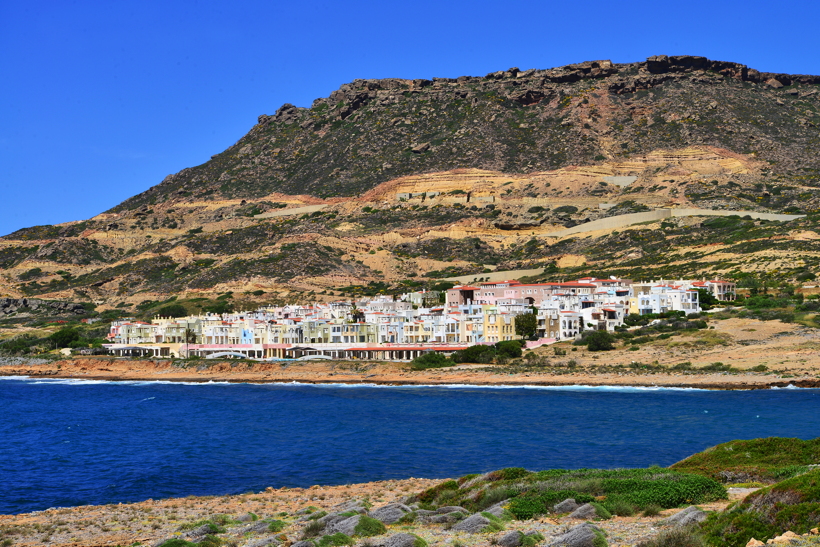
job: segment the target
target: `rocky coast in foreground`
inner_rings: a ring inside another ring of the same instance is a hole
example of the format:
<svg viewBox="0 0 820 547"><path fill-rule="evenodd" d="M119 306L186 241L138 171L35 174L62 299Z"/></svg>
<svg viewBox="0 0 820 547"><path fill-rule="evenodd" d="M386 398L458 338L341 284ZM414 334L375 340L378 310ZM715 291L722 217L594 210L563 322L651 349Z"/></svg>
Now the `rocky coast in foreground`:
<svg viewBox="0 0 820 547"><path fill-rule="evenodd" d="M162 500L149 500L138 503L51 509L35 513L0 516L0 527L15 546L71 546L158 545L169 539L178 538L194 542L201 541L206 535L207 520L224 529L225 545L256 546L294 544L303 536L305 528L312 522L310 515L349 511L354 507L371 506L371 510L402 503L411 495L439 484L441 480L408 479L337 486L315 486L308 488L269 488L263 492L224 496L192 497ZM567 515L561 517L543 516L531 520L506 522L502 531L478 533L482 526L472 531L455 528L456 517L440 518L438 522L389 523L385 533L367 541L374 546L394 534L415 534L429 545L453 545L457 542L464 546L498 544L499 539L515 529L525 533L538 532L548 539L557 537L572 527L588 520ZM655 516L614 517L596 524L606 532L609 546L634 545L655 535L663 528L662 521L681 509L669 509ZM271 533L268 522L271 518L288 524L281 532ZM705 510L722 510L727 504L728 500L700 505ZM738 499L748 491L738 490L729 493L732 499Z"/></svg>

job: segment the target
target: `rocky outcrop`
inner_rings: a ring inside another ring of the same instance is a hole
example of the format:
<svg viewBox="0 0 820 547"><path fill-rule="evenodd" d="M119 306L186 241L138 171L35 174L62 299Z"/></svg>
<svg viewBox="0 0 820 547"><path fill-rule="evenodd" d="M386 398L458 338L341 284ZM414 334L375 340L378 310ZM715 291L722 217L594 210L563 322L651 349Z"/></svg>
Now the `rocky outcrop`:
<svg viewBox="0 0 820 547"><path fill-rule="evenodd" d="M555 505L553 509L555 513L569 513L574 511L579 508L579 504L575 500L570 498L563 501Z"/></svg>
<svg viewBox="0 0 820 547"><path fill-rule="evenodd" d="M80 315L85 314L86 310L82 304L59 301L52 301L36 299L23 298L19 299L9 298L0 298L0 314L9 314L27 312L45 312L58 314L62 313Z"/></svg>
<svg viewBox="0 0 820 547"><path fill-rule="evenodd" d="M397 503L393 503L372 510L369 514L370 517L378 520L386 524L393 524L402 518L405 514L410 513L413 509L403 504Z"/></svg>
<svg viewBox="0 0 820 547"><path fill-rule="evenodd" d="M342 85L327 97L316 99L309 109L284 103L273 115L260 115L256 126L236 144L204 164L167 177L160 185L123 203L114 210L136 210L165 194L179 200L190 194L229 197L256 198L275 192L336 196L354 196L396 177L469 166L491 170L518 169L524 173L591 161L612 146L598 140L599 132L619 141L657 139L665 141L642 144L638 151L705 140L726 148L743 149L750 139L734 143L736 134L719 131L727 123L736 131L747 123L721 111L723 103L746 102L754 93L737 88L736 82L747 82L760 91L787 93L782 87L802 86L796 92L802 99L820 83L820 76L760 72L743 64L687 55L655 55L641 62L619 64L602 59L547 69L507 69L480 76L422 79L358 79ZM708 136L702 127L684 127L658 136L644 129L659 122L660 111L673 117L663 123L706 116L697 103L698 89L718 90L704 103L715 104L709 117L715 124ZM662 86L674 81L681 107L642 99L636 106L611 99ZM793 120L798 127L816 123L795 109ZM758 121L750 129L759 135L766 126ZM679 130L696 131L701 135L679 134ZM526 147L510 145L521 141L529 143ZM631 131L623 132L631 124L639 124Z"/></svg>
<svg viewBox="0 0 820 547"><path fill-rule="evenodd" d="M582 505L573 511L569 516L570 518L577 519L593 519L597 517L597 512L595 506L589 503Z"/></svg>
<svg viewBox="0 0 820 547"><path fill-rule="evenodd" d="M707 518L707 514L695 506L690 506L666 519L664 522L671 525L682 526L703 522Z"/></svg>
<svg viewBox="0 0 820 547"><path fill-rule="evenodd" d="M405 533L399 533L387 537L374 544L377 547L418 547L422 545L426 543L416 535Z"/></svg>
<svg viewBox="0 0 820 547"><path fill-rule="evenodd" d="M490 526L491 522L489 519L479 514L475 514L465 519L453 526L453 530L471 533L478 533Z"/></svg>
<svg viewBox="0 0 820 547"><path fill-rule="evenodd" d="M593 547L596 538L604 535L602 531L599 527L589 523L583 523L572 528L564 534L553 539L549 544L550 547Z"/></svg>

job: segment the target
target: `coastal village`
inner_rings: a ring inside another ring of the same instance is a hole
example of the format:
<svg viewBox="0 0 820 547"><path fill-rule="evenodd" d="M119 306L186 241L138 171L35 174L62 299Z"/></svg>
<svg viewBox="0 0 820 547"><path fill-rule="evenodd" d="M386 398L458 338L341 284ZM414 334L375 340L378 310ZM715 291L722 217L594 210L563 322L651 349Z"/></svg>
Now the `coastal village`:
<svg viewBox="0 0 820 547"><path fill-rule="evenodd" d="M595 330L613 331L623 326L626 315L658 314L676 311L689 315L701 312L700 291L706 291L719 301L733 301L736 289L735 283L721 280L687 280L636 282L626 279L585 277L571 282L526 284L514 280L456 286L446 291L426 291L406 293L399 296L383 295L351 301L265 307L252 311L179 317L156 317L150 322L119 320L112 323L105 346L109 353L121 356L228 358L232 357L263 360L292 359L372 359L397 361L410 360L431 351L447 354L474 345L489 345L522 338L515 321L525 314L535 314L535 328L528 337L527 348L580 338L584 331Z"/></svg>

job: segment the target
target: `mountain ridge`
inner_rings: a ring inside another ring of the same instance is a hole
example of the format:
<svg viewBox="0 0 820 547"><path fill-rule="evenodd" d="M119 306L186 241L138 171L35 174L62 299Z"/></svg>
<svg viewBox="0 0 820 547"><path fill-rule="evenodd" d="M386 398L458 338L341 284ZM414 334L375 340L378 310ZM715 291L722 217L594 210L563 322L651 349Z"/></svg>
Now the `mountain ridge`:
<svg viewBox="0 0 820 547"><path fill-rule="evenodd" d="M272 115L260 115L257 124L236 143L205 163L166 177L161 183L111 209L115 212L162 200L190 197L257 198L272 192L315 195L319 197L354 196L384 181L411 174L469 167L516 173L559 168L668 147L705 144L736 150L760 148L759 153L778 162L795 155L766 149L777 136L740 103L725 113L718 94L709 101L679 88L648 102L637 96L633 105L626 97L652 90L687 85L703 89L716 88L725 95L739 92L738 86L765 92L775 101L798 97L820 87L820 76L760 72L739 63L716 61L694 56L653 56L643 62L616 64L606 61L591 61L545 70L515 68L478 77L462 76L457 78L356 80L313 102L309 109L285 104ZM820 118L815 111L797 116L774 116L778 125L796 125L789 131L802 139L817 139L816 131L802 131L820 125ZM738 115L748 118L749 134L718 133ZM667 115L675 102L685 104L688 116ZM761 142L760 146L749 146L749 139Z"/></svg>
<svg viewBox="0 0 820 547"><path fill-rule="evenodd" d="M177 296L197 301L231 293L254 295L270 302L433 287L443 278L503 271L543 269L540 279L581 275L618 275L626 277L726 276L736 280L754 278L756 283L796 283L820 267L820 76L761 73L743 65L688 56L658 57L639 63L588 62L547 70L506 70L479 77L424 80L355 80L305 109L284 104L273 116L265 116L239 141L201 166L184 169L161 183L88 220L22 229L0 238L0 296L77 300L124 307ZM612 216L670 207L738 212L736 218L674 217L643 225L571 235L561 230ZM748 212L808 215L782 222L742 217Z"/></svg>

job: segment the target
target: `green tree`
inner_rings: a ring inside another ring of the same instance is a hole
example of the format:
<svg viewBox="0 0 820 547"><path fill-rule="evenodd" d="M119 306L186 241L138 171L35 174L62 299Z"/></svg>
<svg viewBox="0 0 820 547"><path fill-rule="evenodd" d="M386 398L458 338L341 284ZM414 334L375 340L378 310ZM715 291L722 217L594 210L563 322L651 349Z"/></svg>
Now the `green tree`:
<svg viewBox="0 0 820 547"><path fill-rule="evenodd" d="M411 361L411 368L414 370L423 370L431 368L437 368L451 366L455 363L442 354L434 351L422 353L422 354Z"/></svg>
<svg viewBox="0 0 820 547"><path fill-rule="evenodd" d="M171 317L175 318L179 317L183 317L187 315L187 311L183 305L179 304L172 304L161 307L156 313L160 316L165 317Z"/></svg>
<svg viewBox="0 0 820 547"><path fill-rule="evenodd" d="M607 331L595 331L584 337L590 351L604 351L613 350L614 348L615 337Z"/></svg>
<svg viewBox="0 0 820 547"><path fill-rule="evenodd" d="M464 349L454 352L451 358L455 363L470 363L487 364L492 363L496 355L497 351L494 346L479 345L475 345Z"/></svg>
<svg viewBox="0 0 820 547"><path fill-rule="evenodd" d="M522 356L522 347L519 341L509 340L511 341L502 341L495 344L499 356L510 358L517 358Z"/></svg>
<svg viewBox="0 0 820 547"><path fill-rule="evenodd" d="M523 338L528 338L534 336L537 330L537 316L533 313L526 313L515 317L515 333Z"/></svg>
<svg viewBox="0 0 820 547"><path fill-rule="evenodd" d="M705 311L710 309L719 302L715 297L710 290L706 289L697 289L699 296L699 302L701 309Z"/></svg>
<svg viewBox="0 0 820 547"><path fill-rule="evenodd" d="M63 348L68 347L73 342L75 342L81 338L79 331L73 327L65 327L55 332L48 337L48 340L54 344L56 348Z"/></svg>

